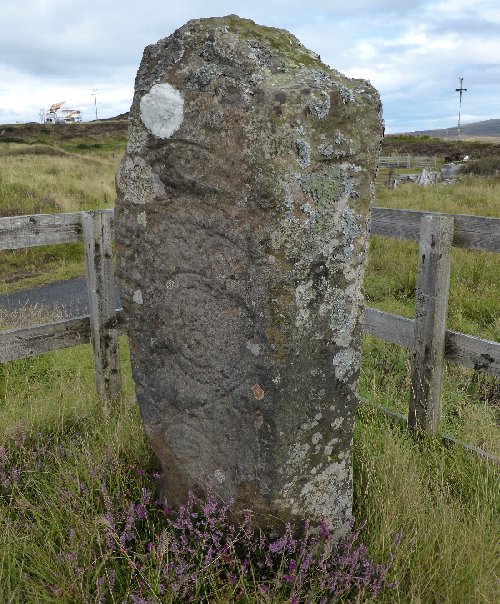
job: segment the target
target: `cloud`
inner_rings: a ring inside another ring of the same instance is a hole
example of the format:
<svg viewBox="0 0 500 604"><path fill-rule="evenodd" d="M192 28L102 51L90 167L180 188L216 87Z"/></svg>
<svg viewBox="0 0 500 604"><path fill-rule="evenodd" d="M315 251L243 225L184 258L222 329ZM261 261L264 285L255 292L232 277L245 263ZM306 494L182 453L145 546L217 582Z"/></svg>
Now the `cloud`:
<svg viewBox="0 0 500 604"><path fill-rule="evenodd" d="M103 118L123 112L131 102L133 82L145 46L167 36L189 19L208 16L236 13L264 24L289 29L308 47L319 53L327 64L351 77L369 79L381 92L388 130L420 129L439 122L445 128L457 101L454 91L461 76L469 90L464 97L465 115L496 117L500 88L500 4L495 0L415 0L409 3L398 0L309 0L256 0L252 2L236 0L166 2L162 0L139 2L128 0L38 0L18 0L3 5L0 23L0 121L37 120L39 108L65 98L82 108L92 117L92 89L97 87Z"/></svg>

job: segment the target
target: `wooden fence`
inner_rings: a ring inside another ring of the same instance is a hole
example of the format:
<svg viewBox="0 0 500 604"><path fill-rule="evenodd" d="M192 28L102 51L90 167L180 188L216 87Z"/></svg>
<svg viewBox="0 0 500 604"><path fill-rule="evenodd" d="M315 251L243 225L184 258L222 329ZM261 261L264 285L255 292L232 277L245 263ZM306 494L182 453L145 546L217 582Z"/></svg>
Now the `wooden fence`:
<svg viewBox="0 0 500 604"><path fill-rule="evenodd" d="M363 331L382 340L400 345L412 351L412 373L408 425L417 431L424 430L432 434L437 434L440 412L440 384L443 359L500 377L500 343L445 329L446 321L452 246L484 251L500 253L500 219L462 215L451 215L396 209L373 208L370 234L419 241L419 265L417 281L415 320L366 307L362 319ZM123 329L123 310L114 308L115 298L111 248L113 210L60 214L0 218L0 250L10 250L52 244L84 241L87 282L89 294L89 315L26 328L0 332L0 363L23 358L91 341L93 348L97 390L103 399L116 397L121 390L118 348L118 335Z"/></svg>
<svg viewBox="0 0 500 604"><path fill-rule="evenodd" d="M414 168L419 168L436 169L437 165L437 157L419 156L413 156L409 154L405 155L381 156L378 163L379 168L403 168L407 169Z"/></svg>

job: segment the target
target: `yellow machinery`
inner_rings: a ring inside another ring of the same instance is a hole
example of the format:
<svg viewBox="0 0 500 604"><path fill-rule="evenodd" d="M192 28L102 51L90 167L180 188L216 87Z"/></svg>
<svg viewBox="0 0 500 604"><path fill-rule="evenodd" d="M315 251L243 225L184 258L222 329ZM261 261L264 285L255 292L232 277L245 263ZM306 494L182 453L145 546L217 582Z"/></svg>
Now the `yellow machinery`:
<svg viewBox="0 0 500 604"><path fill-rule="evenodd" d="M53 103L45 113L41 115L42 123L50 124L63 123L79 123L82 121L80 109L66 108L62 109L63 105L65 105L65 101L57 103Z"/></svg>

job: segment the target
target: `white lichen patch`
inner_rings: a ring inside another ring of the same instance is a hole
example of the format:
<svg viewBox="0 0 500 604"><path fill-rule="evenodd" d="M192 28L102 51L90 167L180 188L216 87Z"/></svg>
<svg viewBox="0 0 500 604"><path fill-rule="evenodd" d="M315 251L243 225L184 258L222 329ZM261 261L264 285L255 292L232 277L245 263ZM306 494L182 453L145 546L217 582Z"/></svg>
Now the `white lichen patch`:
<svg viewBox="0 0 500 604"><path fill-rule="evenodd" d="M329 440L324 449L324 453L328 458L332 453L334 445L338 443L340 439L338 438L331 438L333 439ZM339 457L340 459L340 454Z"/></svg>
<svg viewBox="0 0 500 604"><path fill-rule="evenodd" d="M300 167L305 168L310 165L311 157L311 147L308 141L303 139L295 140L295 145L297 150L298 156L297 160Z"/></svg>
<svg viewBox="0 0 500 604"><path fill-rule="evenodd" d="M301 443L297 442L292 445L288 451L288 462L292 467L297 468L302 467L302 466L307 458L310 448L310 446L306 443Z"/></svg>
<svg viewBox="0 0 500 604"><path fill-rule="evenodd" d="M344 417L338 417L340 418L336 418L331 424L331 426L334 430L338 430L342 425L344 421Z"/></svg>
<svg viewBox="0 0 500 604"><path fill-rule="evenodd" d="M352 497L351 486L352 474L344 459L337 463L330 463L310 479L302 488L297 506L301 514L316 518L323 517L334 523L351 516Z"/></svg>
<svg viewBox="0 0 500 604"><path fill-rule="evenodd" d="M135 156L126 156L120 165L117 175L117 187L123 193L125 204L129 204L140 205L149 203L164 196L165 192L165 188L159 177L141 157Z"/></svg>
<svg viewBox="0 0 500 604"><path fill-rule="evenodd" d="M142 122L151 133L159 138L170 138L180 127L183 121L184 115L184 100L180 92L168 83L154 84L148 93L141 98L140 105L140 114Z"/></svg>
<svg viewBox="0 0 500 604"><path fill-rule="evenodd" d="M315 297L312 279L307 282L298 284L295 291L295 300L297 311L295 322L297 328L302 328L306 329L310 327L311 321L311 312L309 306L310 301Z"/></svg>
<svg viewBox="0 0 500 604"><path fill-rule="evenodd" d="M333 357L332 362L335 367L335 375L337 379L343 379L352 376L358 368L360 360L360 353L352 349L347 349L339 352Z"/></svg>
<svg viewBox="0 0 500 604"><path fill-rule="evenodd" d="M260 353L260 345L247 340L246 347L253 355L258 356Z"/></svg>
<svg viewBox="0 0 500 604"><path fill-rule="evenodd" d="M311 94L312 98L308 105L308 112L320 119L325 118L328 114L330 110L330 95L325 91L315 91L312 95Z"/></svg>
<svg viewBox="0 0 500 604"><path fill-rule="evenodd" d="M215 480L221 484L226 480L226 478L223 472L223 471L218 469L214 472L214 476Z"/></svg>
<svg viewBox="0 0 500 604"><path fill-rule="evenodd" d="M134 291L133 298L132 298L134 303L141 305L143 304L143 298L142 291L139 289L138 289Z"/></svg>
<svg viewBox="0 0 500 604"><path fill-rule="evenodd" d="M142 212L138 214L137 219L137 223L142 226L146 226L147 224L146 213L144 212Z"/></svg>
<svg viewBox="0 0 500 604"><path fill-rule="evenodd" d="M316 419L315 419L308 422L305 422L301 424L300 428L300 432L301 434L309 431L313 429L320 424L319 423Z"/></svg>
<svg viewBox="0 0 500 604"><path fill-rule="evenodd" d="M332 339L340 347L347 348L351 345L354 330L357 324L359 315L360 294L357 288L351 285L343 290L339 288L332 288L327 290L324 301L320 306L319 314L328 316Z"/></svg>
<svg viewBox="0 0 500 604"><path fill-rule="evenodd" d="M323 435L319 432L317 432L312 435L312 441L313 445L317 445L323 437Z"/></svg>
<svg viewBox="0 0 500 604"><path fill-rule="evenodd" d="M132 118L130 123L128 136L127 149L127 153L130 155L138 154L142 153L146 145L148 136L147 131L141 123L136 118L135 120Z"/></svg>

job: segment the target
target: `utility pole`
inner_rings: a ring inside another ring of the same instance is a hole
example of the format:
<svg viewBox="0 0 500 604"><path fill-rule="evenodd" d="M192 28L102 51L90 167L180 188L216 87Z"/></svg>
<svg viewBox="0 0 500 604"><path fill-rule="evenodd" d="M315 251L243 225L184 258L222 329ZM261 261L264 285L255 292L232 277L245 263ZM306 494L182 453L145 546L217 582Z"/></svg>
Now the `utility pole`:
<svg viewBox="0 0 500 604"><path fill-rule="evenodd" d="M96 94L98 89L92 89L92 96L94 96L95 110L95 117L96 121L98 120L97 107L97 94Z"/></svg>
<svg viewBox="0 0 500 604"><path fill-rule="evenodd" d="M458 139L460 139L460 135L461 115L461 105L463 92L467 91L467 89L463 88L463 77L459 78L460 83L460 87L454 90L459 93L459 103L458 124L457 131L458 135Z"/></svg>

